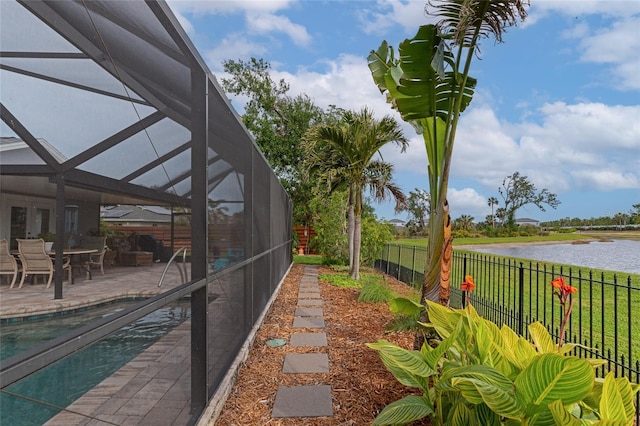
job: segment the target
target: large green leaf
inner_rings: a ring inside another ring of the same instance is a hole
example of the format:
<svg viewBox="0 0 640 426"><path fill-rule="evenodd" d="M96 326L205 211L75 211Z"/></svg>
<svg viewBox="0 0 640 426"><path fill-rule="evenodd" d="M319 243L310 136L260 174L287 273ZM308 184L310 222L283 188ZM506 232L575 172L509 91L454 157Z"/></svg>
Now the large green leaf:
<svg viewBox="0 0 640 426"><path fill-rule="evenodd" d="M429 401L423 396L410 395L394 402L388 405L381 411L372 424L373 425L400 425L409 423L413 421L421 419L432 414L433 410Z"/></svg>
<svg viewBox="0 0 640 426"><path fill-rule="evenodd" d="M449 426L466 426L477 423L474 415L469 408L465 405L463 401L459 399L449 412L449 415L446 424Z"/></svg>
<svg viewBox="0 0 640 426"><path fill-rule="evenodd" d="M552 414L556 424L566 426L581 426L590 424L587 421L581 420L572 415L565 407L561 400L557 400L547 405Z"/></svg>
<svg viewBox="0 0 640 426"><path fill-rule="evenodd" d="M602 395L600 401L600 414L602 419L631 423L635 414L634 401L634 394L630 383L626 377L616 379L613 372L606 374L602 390Z"/></svg>
<svg viewBox="0 0 640 426"><path fill-rule="evenodd" d="M568 357L553 353L548 353L536 357L518 376L515 381L517 397L522 404L528 407L527 412L532 413L556 400L561 400L565 405L577 402L587 396L592 390L595 376L593 368L587 361L574 357Z"/></svg>
<svg viewBox="0 0 640 426"><path fill-rule="evenodd" d="M406 386L416 387L426 391L428 383L426 379L436 374L435 370L429 367L420 351L407 350L391 343L385 340L379 340L375 343L367 343L367 346L378 351L382 362L398 381Z"/></svg>
<svg viewBox="0 0 640 426"><path fill-rule="evenodd" d="M427 343L423 344L422 350L425 360L430 367L435 370L440 360L445 353L454 345L463 326L462 321L459 321L454 331L435 348L431 348Z"/></svg>
<svg viewBox="0 0 640 426"><path fill-rule="evenodd" d="M389 303L389 309L392 313L396 313L410 316L417 315L424 309L424 306L412 300L405 298L399 297L392 299Z"/></svg>
<svg viewBox="0 0 640 426"><path fill-rule="evenodd" d="M438 303L427 300L426 302L428 307L428 315L430 323L436 330L439 335L444 338L448 337L454 330L457 324L462 318L461 314L447 307L443 306Z"/></svg>
<svg viewBox="0 0 640 426"><path fill-rule="evenodd" d="M473 381L484 383L493 387L501 389L506 393L513 394L515 389L514 383L492 367L480 364L455 367L449 367L445 365L439 382L439 386L447 390L453 389L460 391L466 400L474 404L479 404L483 402L483 397L477 390Z"/></svg>
<svg viewBox="0 0 640 426"><path fill-rule="evenodd" d="M476 379L464 378L454 380L454 384L461 389L463 396L467 399L473 395L469 387L462 386L465 384L472 385L477 393L481 398L480 402L484 402L488 407L500 416L513 419L522 419L525 413L524 407L520 404L514 394L513 387L506 387Z"/></svg>
<svg viewBox="0 0 640 426"><path fill-rule="evenodd" d="M553 341L552 337L542 323L538 322L535 322L528 325L529 333L539 353L558 353L558 347Z"/></svg>

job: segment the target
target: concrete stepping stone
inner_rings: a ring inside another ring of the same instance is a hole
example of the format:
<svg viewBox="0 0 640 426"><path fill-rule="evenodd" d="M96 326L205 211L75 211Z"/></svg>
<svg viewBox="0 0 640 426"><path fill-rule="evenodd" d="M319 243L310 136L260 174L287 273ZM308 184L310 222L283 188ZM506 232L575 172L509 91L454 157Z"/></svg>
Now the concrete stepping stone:
<svg viewBox="0 0 640 426"><path fill-rule="evenodd" d="M294 317L293 328L325 328L325 323L323 318L313 317Z"/></svg>
<svg viewBox="0 0 640 426"><path fill-rule="evenodd" d="M298 298L301 299L320 299L321 297L320 293L315 292L313 293L301 292L298 294Z"/></svg>
<svg viewBox="0 0 640 426"><path fill-rule="evenodd" d="M332 402L331 397L331 387L328 385L317 385L313 386L291 386L293 387L280 386L277 392L271 416L273 418L306 417L314 417L333 416Z"/></svg>
<svg viewBox="0 0 640 426"><path fill-rule="evenodd" d="M302 300L298 300L298 304L297 305L298 307L305 306L322 306L324 302L320 299L300 299Z"/></svg>
<svg viewBox="0 0 640 426"><path fill-rule="evenodd" d="M282 372L288 374L311 373L329 373L329 360L327 354L319 353L312 353L310 354L289 354L285 355Z"/></svg>
<svg viewBox="0 0 640 426"><path fill-rule="evenodd" d="M296 308L295 313L294 311L294 316L301 317L321 317L323 316L323 312L322 308L314 308L302 307L300 308Z"/></svg>
<svg viewBox="0 0 640 426"><path fill-rule="evenodd" d="M290 345L296 347L320 347L327 346L327 338L325 333L292 333L290 340Z"/></svg>

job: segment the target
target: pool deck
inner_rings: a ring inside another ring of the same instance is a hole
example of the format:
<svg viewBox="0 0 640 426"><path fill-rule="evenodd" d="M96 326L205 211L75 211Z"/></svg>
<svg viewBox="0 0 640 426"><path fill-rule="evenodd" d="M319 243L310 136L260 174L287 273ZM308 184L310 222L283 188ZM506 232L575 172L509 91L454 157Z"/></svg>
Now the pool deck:
<svg viewBox="0 0 640 426"><path fill-rule="evenodd" d="M187 425L190 419L190 320L187 320L102 382L47 422L48 426L93 425L131 425L136 424L159 425ZM75 284L63 282L63 299L54 300L54 286L47 289L40 276L38 285L25 282L22 288L9 289L9 285L4 281L0 286L0 318L17 318L35 315L45 315L57 312L82 308L124 298L151 297L181 284L179 270L173 266L168 270L162 289L156 286L166 264L157 263L149 266L127 267L117 267L106 269L103 277L98 269L93 271L93 279L89 280L84 276L76 276Z"/></svg>
<svg viewBox="0 0 640 426"><path fill-rule="evenodd" d="M124 266L105 268L105 276L101 275L99 269L92 269L92 279L87 279L86 274L76 274L73 285L63 280L63 299L54 299L54 283L47 289L43 281L43 276L37 276L36 284L32 284L32 280L28 277L22 288L17 288L17 282L12 290L4 279L0 285L0 319L17 318L38 315L42 315L88 307L119 299L143 297L148 298L175 287L181 284L179 269L173 265L168 270L161 289L157 285L166 264L161 262L155 264L134 267Z"/></svg>

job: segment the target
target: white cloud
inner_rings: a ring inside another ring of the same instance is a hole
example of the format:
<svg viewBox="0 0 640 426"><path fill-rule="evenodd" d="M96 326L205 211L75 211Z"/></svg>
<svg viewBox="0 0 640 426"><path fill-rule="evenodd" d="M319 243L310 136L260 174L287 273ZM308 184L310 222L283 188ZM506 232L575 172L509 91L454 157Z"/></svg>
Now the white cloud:
<svg viewBox="0 0 640 426"><path fill-rule="evenodd" d="M573 172L574 177L583 184L585 188L602 191L610 191L620 189L633 189L640 188L640 184L638 176L631 173L624 173L618 170L606 169L600 169L598 170L580 170Z"/></svg>
<svg viewBox="0 0 640 426"><path fill-rule="evenodd" d="M454 219L458 217L462 214L466 214L474 217L483 219L488 214L490 214L490 208L487 203L487 199L481 195L473 188L464 188L460 190L453 188L448 188L447 197L450 207L451 216ZM458 214L455 212L461 212Z"/></svg>
<svg viewBox="0 0 640 426"><path fill-rule="evenodd" d="M203 55L208 65L214 73L219 73L222 69L222 61L230 59L247 59L253 56L259 57L268 51L267 47L263 44L253 42L243 34L237 33L233 34L229 34L218 43L215 48L207 50Z"/></svg>
<svg viewBox="0 0 640 426"><path fill-rule="evenodd" d="M286 34L291 40L295 44L299 46L308 46L311 42L311 37L303 26L291 22L287 17L268 13L248 13L246 17L247 23L247 28L249 32L257 34L268 34L274 32L280 32Z"/></svg>
<svg viewBox="0 0 640 426"><path fill-rule="evenodd" d="M435 23L438 19L426 15L425 10L426 1L422 0L410 0L406 1L398 0L381 0L376 3L375 9L362 9L358 17L362 29L365 34L383 34L395 25L401 26L407 34L413 34L419 26L429 23Z"/></svg>
<svg viewBox="0 0 640 426"><path fill-rule="evenodd" d="M609 82L613 88L623 89L640 90L640 57L637 53L640 49L640 39L638 31L640 24L640 17L636 17L614 22L610 28L601 28L595 33L587 36L583 34L580 38L582 51L581 60L585 62L608 64L613 67L613 73L616 78Z"/></svg>
<svg viewBox="0 0 640 426"><path fill-rule="evenodd" d="M199 16L210 14L217 14L255 11L274 12L289 8L294 1L290 0L219 0L212 1L193 0L167 0L174 13L187 13Z"/></svg>

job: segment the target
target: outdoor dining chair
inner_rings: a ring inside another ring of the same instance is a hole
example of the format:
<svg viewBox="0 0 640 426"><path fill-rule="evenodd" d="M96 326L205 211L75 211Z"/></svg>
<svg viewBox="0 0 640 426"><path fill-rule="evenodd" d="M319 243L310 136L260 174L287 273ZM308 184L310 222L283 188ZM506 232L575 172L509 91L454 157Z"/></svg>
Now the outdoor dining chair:
<svg viewBox="0 0 640 426"><path fill-rule="evenodd" d="M17 239L19 256L23 268L23 272L20 281L19 288L22 288L25 279L27 275L48 275L48 279L46 287L49 288L52 280L54 271L52 259L47 253L45 249L44 239Z"/></svg>
<svg viewBox="0 0 640 426"><path fill-rule="evenodd" d="M10 253L7 239L0 239L0 275L12 275L11 283L9 288L12 289L17 279L18 274L20 271L18 264L14 256Z"/></svg>
<svg viewBox="0 0 640 426"><path fill-rule="evenodd" d="M95 253L88 254L88 259L87 263L88 267L99 267L101 271L102 275L104 275L104 259L106 248L106 237L102 236L103 237L98 236L96 237L92 236L88 236L83 239L81 246L82 248L93 249L99 250Z"/></svg>

